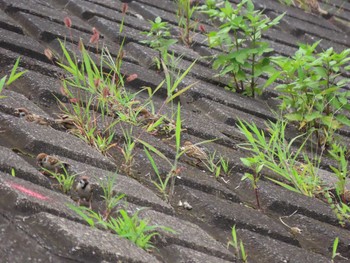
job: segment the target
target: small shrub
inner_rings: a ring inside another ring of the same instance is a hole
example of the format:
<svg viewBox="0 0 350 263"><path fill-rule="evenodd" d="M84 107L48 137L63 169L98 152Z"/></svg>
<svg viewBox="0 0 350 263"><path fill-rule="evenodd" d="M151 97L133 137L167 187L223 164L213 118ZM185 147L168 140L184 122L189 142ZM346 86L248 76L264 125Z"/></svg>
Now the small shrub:
<svg viewBox="0 0 350 263"><path fill-rule="evenodd" d="M265 168L278 175L280 179L267 178L287 189L296 192L309 196L313 196L320 191L320 180L316 173L316 167L319 167L319 163L322 155L315 157L316 163L314 164L304 152L306 143L310 135L302 134L288 141L285 135L285 131L287 122L280 121L276 123L271 122L267 125L267 129L270 133L269 138L265 135L264 131L259 129L256 125L240 121L238 125L239 128L246 138L248 142L238 146L252 153L250 157L241 158L243 164L254 170L253 174L247 173L243 179L249 179L257 192L257 184L260 178L262 169ZM296 146L296 140L300 139L305 136L300 146ZM295 145L296 149L291 148Z"/></svg>
<svg viewBox="0 0 350 263"><path fill-rule="evenodd" d="M121 237L129 240L139 247L146 250L150 250L154 247L151 240L153 236L161 235L155 230L160 229L170 232L175 233L172 229L164 226L154 225L149 225L148 221L140 218L139 215L140 210L132 215L131 218L128 214L124 209L118 211L119 217L109 217L107 221L103 216L89 208L81 206L76 206L69 204L66 205L75 212L88 224L92 227L99 226L116 234Z"/></svg>
<svg viewBox="0 0 350 263"><path fill-rule="evenodd" d="M192 30L193 32L196 28L198 23L197 21L192 21L193 16L196 10L196 5L193 5L191 0L177 0L177 6L178 4L177 12L178 22L178 26L180 30L180 37L182 41L186 46L190 46L192 42L191 33Z"/></svg>
<svg viewBox="0 0 350 263"><path fill-rule="evenodd" d="M100 185L103 191L103 193L102 197L105 201L106 209L103 216L104 220L108 220L113 209L119 204L120 200L124 198L125 194L116 195L113 190L116 183L116 180L117 174L113 175L109 175L106 180L102 180L100 181Z"/></svg>
<svg viewBox="0 0 350 263"><path fill-rule="evenodd" d="M177 40L171 38L171 35L169 27L167 22L162 22L161 18L157 17L154 21L150 21L151 27L149 31L150 32L143 32L141 33L145 35L150 39L144 40L142 40L141 43L144 43L149 45L150 47L159 52L159 56L156 60L156 63L159 70L161 67L161 60L163 60L166 64L168 60L168 50L170 46L178 42L177 41Z"/></svg>
<svg viewBox="0 0 350 263"><path fill-rule="evenodd" d="M264 57L264 54L272 51L267 42L262 40L262 33L278 23L284 14L281 15L272 20L265 16L262 11L255 11L253 1L249 0L242 0L234 9L232 5L229 1L225 1L224 7L218 8L209 3L201 8L203 12L209 15L213 19L218 20L222 23L218 31L213 31L208 34L208 41L211 47L220 47L224 51L214 59L213 68L220 70L220 75L231 74L233 79L232 84L228 87L232 90L254 97L256 92L260 92L256 79L265 73L271 74L275 72L268 57Z"/></svg>
<svg viewBox="0 0 350 263"><path fill-rule="evenodd" d="M317 138L319 146L325 146L328 142L332 142L333 133L344 125L350 126L350 121L347 114L350 110L350 105L347 103L350 96L350 91L342 89L349 83L350 79L345 77L340 76L342 72L350 69L349 62L350 49L346 49L340 53L335 52L332 48L319 53L315 52L319 41L311 45L300 45L300 47L293 57L289 58L285 57L276 57L272 59L277 66L277 72L267 81L270 82L278 80L283 83L276 86L277 90L282 93L280 96L281 101L280 108L284 113L284 117L290 122L298 122L300 130L307 131L313 128L317 129Z"/></svg>
<svg viewBox="0 0 350 263"><path fill-rule="evenodd" d="M47 170L49 169L42 168L44 172L45 172L51 176L56 179L62 192L66 194L68 194L72 188L76 177L76 174L70 175L67 170L63 167L62 166L63 173L57 173L53 171Z"/></svg>

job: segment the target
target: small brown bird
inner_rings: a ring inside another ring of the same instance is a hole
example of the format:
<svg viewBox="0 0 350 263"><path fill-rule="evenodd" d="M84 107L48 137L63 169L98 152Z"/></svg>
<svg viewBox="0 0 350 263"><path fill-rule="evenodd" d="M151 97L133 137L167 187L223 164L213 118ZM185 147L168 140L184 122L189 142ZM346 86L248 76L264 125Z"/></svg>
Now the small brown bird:
<svg viewBox="0 0 350 263"><path fill-rule="evenodd" d="M71 130L76 128L75 121L73 118L66 114L58 114L58 119L55 119L55 123L61 125L66 128L66 129Z"/></svg>
<svg viewBox="0 0 350 263"><path fill-rule="evenodd" d="M204 150L195 145L189 141L185 141L181 149L187 156L192 158L197 159L198 162L195 164L197 164L202 161L208 159L208 155L204 152Z"/></svg>
<svg viewBox="0 0 350 263"><path fill-rule="evenodd" d="M23 117L24 117L26 121L31 122L38 123L36 124L43 125L49 125L49 123L44 117L31 113L25 108L16 108L14 114L15 112L15 115L22 118Z"/></svg>
<svg viewBox="0 0 350 263"><path fill-rule="evenodd" d="M76 186L76 193L77 191L79 198L78 203L79 207L81 202L84 198L85 200L85 201L89 202L89 207L91 210L92 206L91 204L92 200L92 189L90 181L89 183L89 178L86 176L81 176L79 181L77 185Z"/></svg>
<svg viewBox="0 0 350 263"><path fill-rule="evenodd" d="M53 156L51 156L45 153L41 153L37 155L36 159L37 163L39 166L51 171L54 171L56 174L59 170L60 169L67 169L68 167L68 163L66 163Z"/></svg>
<svg viewBox="0 0 350 263"><path fill-rule="evenodd" d="M328 12L321 8L319 3L318 0L306 0L308 1L302 0L293 0L293 5L311 12L317 14L324 15L328 15Z"/></svg>

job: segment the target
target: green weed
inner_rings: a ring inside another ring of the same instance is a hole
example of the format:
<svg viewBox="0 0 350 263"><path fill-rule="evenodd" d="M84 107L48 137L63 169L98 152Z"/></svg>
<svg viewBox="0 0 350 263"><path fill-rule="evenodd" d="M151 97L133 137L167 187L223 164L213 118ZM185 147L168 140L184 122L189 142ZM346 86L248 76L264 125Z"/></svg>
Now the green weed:
<svg viewBox="0 0 350 263"><path fill-rule="evenodd" d="M67 170L63 167L62 166L63 173L57 173L53 171L47 170L49 169L42 168L44 172L48 174L57 180L58 183L60 188L63 193L68 194L72 188L77 174L70 175Z"/></svg>
<svg viewBox="0 0 350 263"><path fill-rule="evenodd" d="M282 101L280 105L281 110L285 113L284 116L288 121L299 123L299 130L310 130L314 128L318 129L316 133L319 146L326 147L328 142L332 142L334 132L339 129L344 125L350 126L350 121L346 114L350 111L350 106L348 103L350 92L342 89L348 84L350 79L345 77L339 78L342 72L350 69L349 60L350 48L338 53L331 48L319 53L315 52L319 42L317 42L312 45L300 45L300 47L293 57L289 58L285 57L276 57L272 60L278 67L276 73L271 76L267 83L271 83L277 80L283 83L276 86L277 90L282 93L279 97Z"/></svg>
<svg viewBox="0 0 350 263"><path fill-rule="evenodd" d="M166 64L168 60L168 51L170 46L178 42L177 41L177 40L171 38L171 35L169 27L167 22L163 22L160 17L156 17L154 21L149 21L151 25L149 32L141 32L149 38L146 40L142 40L141 43L144 43L148 45L159 53L159 57L155 61L158 69L161 69L161 63L162 59Z"/></svg>
<svg viewBox="0 0 350 263"><path fill-rule="evenodd" d="M320 180L316 173L316 167L319 167L319 163L322 155L318 156L315 166L307 155L303 153L306 142L310 135L302 134L288 141L285 137L285 130L288 122L278 121L276 124L271 122L266 126L269 133L269 138L266 137L264 131L260 130L255 124L250 124L246 122L239 121L238 127L247 139L248 143L239 145L239 147L251 152L252 156L243 158L241 160L245 166L252 168L254 174L246 173L243 179L250 179L256 193L258 207L259 207L258 196L258 190L257 185L260 178L262 169L265 168L276 174L281 179L275 179L267 176L267 178L279 185L289 190L309 196L313 196L320 191ZM298 139L302 139L302 144L295 149L292 148ZM303 159L303 163L298 161ZM301 137L307 137L304 139Z"/></svg>
<svg viewBox="0 0 350 263"><path fill-rule="evenodd" d="M186 46L190 46L192 42L191 33L192 30L193 32L196 28L198 23L197 21L192 21L192 18L196 10L196 5L192 5L190 0L177 0L177 8L178 26L180 30L180 37L182 41Z"/></svg>
<svg viewBox="0 0 350 263"><path fill-rule="evenodd" d="M89 226L94 227L99 226L116 234L121 237L129 240L139 247L143 249L148 250L154 248L151 239L156 236L160 234L155 230L160 229L170 232L175 233L172 229L164 226L154 225L149 225L148 220L140 219L139 214L140 210L135 213L130 217L124 209L120 209L118 212L119 216L115 217L110 216L107 220L100 214L86 207L67 204L67 206L79 215Z"/></svg>
<svg viewBox="0 0 350 263"><path fill-rule="evenodd" d="M176 128L175 132L176 148L176 152L174 161L172 162L162 153L153 146L144 141L137 139L144 146L144 150L146 154L157 177L157 181L152 180L152 182L157 188L161 193L166 201L170 202L173 195L175 184L175 180L181 169L178 168L178 161L181 156L184 152L181 149L180 140L181 142L181 116L180 105L179 103L177 109ZM150 153L150 151L152 152L168 163L170 167L169 171L165 177L165 179L163 179L156 164L154 159ZM168 189L168 185L170 181L169 191Z"/></svg>
<svg viewBox="0 0 350 263"><path fill-rule="evenodd" d="M214 58L213 68L221 70L219 75L232 74L233 80L229 88L237 92L243 92L248 95L254 97L256 92L261 92L260 86L258 88L257 78L264 74L268 73L272 74L276 71L272 66L269 58L263 55L272 51L267 42L262 40L262 33L278 23L282 18L284 14L281 15L272 20L263 15L263 12L254 10L254 5L252 0L242 0L234 9L232 5L229 1L225 1L224 7L218 8L215 5L209 4L202 6L202 12L208 14L211 18L219 20L221 24L218 31L213 31L208 34L208 41L211 47L220 47L223 51L223 53Z"/></svg>
<svg viewBox="0 0 350 263"><path fill-rule="evenodd" d="M124 140L123 149L122 147L121 151L124 157L124 161L122 167L123 171L128 174L130 175L132 174L132 170L131 170L134 160L134 156L135 140L133 139L132 132L133 132L132 125L129 130L122 128Z"/></svg>
<svg viewBox="0 0 350 263"><path fill-rule="evenodd" d="M0 79L0 93L1 93L4 87L7 86L8 86L19 78L24 74L28 71L27 70L19 72L16 72L19 65L20 59L20 57L18 57L10 73L10 75L8 78L7 75L6 75ZM0 96L0 99L4 97L5 96Z"/></svg>
<svg viewBox="0 0 350 263"><path fill-rule="evenodd" d="M170 228L165 227L156 225L149 225L149 222L145 220L139 218L139 210L130 217L126 211L122 209L119 212L120 216L116 218L111 218L106 222L106 226L112 231L116 233L119 236L128 239L137 245L137 246L146 250L150 250L154 248L150 238L161 235L155 230L160 229L173 232Z"/></svg>
<svg viewBox="0 0 350 263"><path fill-rule="evenodd" d="M248 257L245 251L244 245L241 239L238 243L238 240L236 230L236 226L233 226L232 229L231 233L232 237L232 240L229 241L227 245L228 247L231 246L234 248L235 252L235 256L239 258L244 262L246 263L248 262L247 259Z"/></svg>
<svg viewBox="0 0 350 263"><path fill-rule="evenodd" d="M113 174L115 175L109 175L106 180L102 180L100 181L100 185L103 191L103 193L102 197L105 201L106 209L103 216L104 220L108 220L113 209L119 204L120 200L124 198L125 194L116 195L113 190L116 183L117 174Z"/></svg>

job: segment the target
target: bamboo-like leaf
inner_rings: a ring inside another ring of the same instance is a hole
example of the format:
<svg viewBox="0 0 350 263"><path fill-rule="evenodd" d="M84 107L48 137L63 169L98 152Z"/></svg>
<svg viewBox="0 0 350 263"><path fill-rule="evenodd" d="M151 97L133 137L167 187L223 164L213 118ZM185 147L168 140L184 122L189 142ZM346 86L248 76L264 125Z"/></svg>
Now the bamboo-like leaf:
<svg viewBox="0 0 350 263"><path fill-rule="evenodd" d="M337 255L337 250L339 242L339 239L340 238L336 237L333 243L332 254L332 259L334 259Z"/></svg>
<svg viewBox="0 0 350 263"><path fill-rule="evenodd" d="M85 49L83 49L82 52L83 60L85 67L85 71L87 74L89 85L89 91L91 91L95 92L94 85L94 76L93 71L91 65L93 62L91 58Z"/></svg>
<svg viewBox="0 0 350 263"><path fill-rule="evenodd" d="M96 226L95 225L94 220L87 215L83 212L84 209L71 204L67 204L68 207L75 212L80 216L81 216L83 220L84 220L92 227Z"/></svg>
<svg viewBox="0 0 350 263"><path fill-rule="evenodd" d="M6 85L9 85L20 77L25 73L27 72L27 70L19 72L16 73L17 69L19 65L20 59L20 57L18 57L12 69L9 77L7 81ZM1 83L0 85L0 92L1 90Z"/></svg>
<svg viewBox="0 0 350 263"><path fill-rule="evenodd" d="M153 169L158 177L159 175L160 177L160 174L157 166L153 158L145 146L144 149L144 150L151 164Z"/></svg>
<svg viewBox="0 0 350 263"><path fill-rule="evenodd" d="M176 90L179 85L181 82L187 75L195 64L197 60L195 60L182 74L180 77L178 77L174 84L172 88L172 91Z"/></svg>
<svg viewBox="0 0 350 263"><path fill-rule="evenodd" d="M1 92L5 85L5 84L7 77L8 76L4 76L0 81L0 92Z"/></svg>
<svg viewBox="0 0 350 263"><path fill-rule="evenodd" d="M160 157L165 160L172 165L168 158L166 156L153 146L146 142L140 139L137 139L137 141L144 145L146 147L151 151L158 155Z"/></svg>
<svg viewBox="0 0 350 263"><path fill-rule="evenodd" d="M198 80L197 82L195 82L189 85L184 88L183 88L174 94L166 100L166 103L168 103L174 99L175 98L179 96L183 93L188 90L199 82Z"/></svg>
<svg viewBox="0 0 350 263"><path fill-rule="evenodd" d="M76 72L78 68L77 67L77 63L73 62L73 61L65 46L63 42L59 40L60 45L65 57L66 58L68 63L73 71L74 72Z"/></svg>
<svg viewBox="0 0 350 263"><path fill-rule="evenodd" d="M288 190L298 193L301 193L301 191L295 188L294 187L282 182L269 177L264 177L279 185L283 187Z"/></svg>

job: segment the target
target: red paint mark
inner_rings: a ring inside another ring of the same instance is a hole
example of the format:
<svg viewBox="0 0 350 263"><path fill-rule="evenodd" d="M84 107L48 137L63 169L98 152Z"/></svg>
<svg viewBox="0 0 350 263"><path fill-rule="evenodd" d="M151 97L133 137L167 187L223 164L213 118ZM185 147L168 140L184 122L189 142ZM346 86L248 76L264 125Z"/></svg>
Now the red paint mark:
<svg viewBox="0 0 350 263"><path fill-rule="evenodd" d="M13 183L8 183L10 186L14 188L27 195L41 200L45 200L49 199L48 197L43 195L39 193L26 188L20 185Z"/></svg>

